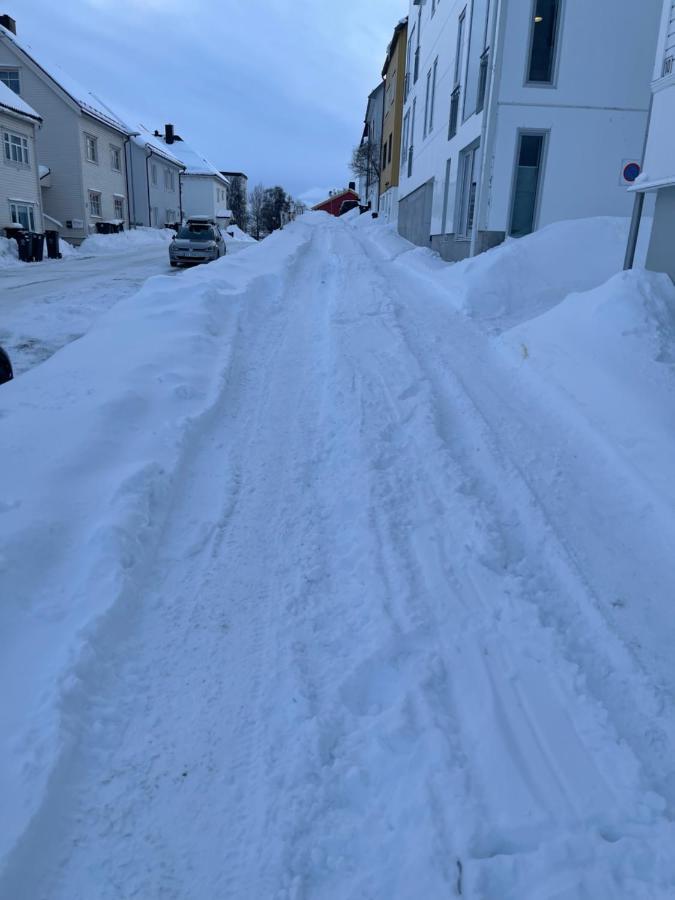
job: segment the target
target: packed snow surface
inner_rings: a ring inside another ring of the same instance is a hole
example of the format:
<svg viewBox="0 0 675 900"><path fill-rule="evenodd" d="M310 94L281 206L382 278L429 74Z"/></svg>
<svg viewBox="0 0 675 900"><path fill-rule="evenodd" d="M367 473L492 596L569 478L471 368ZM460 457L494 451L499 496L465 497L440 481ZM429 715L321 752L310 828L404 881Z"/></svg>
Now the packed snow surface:
<svg viewBox="0 0 675 900"><path fill-rule="evenodd" d="M244 252L175 278L156 277L46 362L0 390L3 448L0 499L0 606L1 754L0 896L20 900L118 900L123 897L372 900L665 900L675 895L675 667L672 663L675 514L675 290L667 279L643 273L613 276L610 249L621 255L617 223L583 223L584 250L564 267L569 290L522 250L529 245L551 260L572 238L566 224L453 268L364 217L346 222L313 212Z"/></svg>

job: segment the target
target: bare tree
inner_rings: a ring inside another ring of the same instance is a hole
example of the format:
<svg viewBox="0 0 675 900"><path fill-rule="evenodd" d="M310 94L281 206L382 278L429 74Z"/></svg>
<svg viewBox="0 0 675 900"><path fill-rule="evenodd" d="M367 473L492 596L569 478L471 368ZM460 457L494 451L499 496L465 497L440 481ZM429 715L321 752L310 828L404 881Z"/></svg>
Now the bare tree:
<svg viewBox="0 0 675 900"><path fill-rule="evenodd" d="M368 187L379 179L380 173L380 154L378 146L368 140L364 140L360 145L354 148L350 165L351 171L360 179L364 179Z"/></svg>
<svg viewBox="0 0 675 900"><path fill-rule="evenodd" d="M249 195L251 232L256 239L260 239L263 223L263 213L265 202L265 186L259 182L252 190Z"/></svg>

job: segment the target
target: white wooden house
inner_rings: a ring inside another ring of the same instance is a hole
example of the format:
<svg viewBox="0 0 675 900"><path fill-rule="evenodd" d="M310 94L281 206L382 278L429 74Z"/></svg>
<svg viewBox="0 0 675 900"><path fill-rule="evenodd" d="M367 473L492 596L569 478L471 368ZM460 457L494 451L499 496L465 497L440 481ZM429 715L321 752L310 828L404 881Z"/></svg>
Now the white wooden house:
<svg viewBox="0 0 675 900"><path fill-rule="evenodd" d="M41 114L43 124L37 135L38 160L49 172L49 186L43 189L43 207L46 214L63 224L61 235L76 245L95 230L97 223L129 223L126 146L133 133L101 100L71 78L58 66L36 55L13 31L14 23L9 20L10 27L0 26L0 79Z"/></svg>
<svg viewBox="0 0 675 900"><path fill-rule="evenodd" d="M0 229L4 227L19 224L26 230L42 232L44 227L41 202L40 177L36 148L36 134L42 119L35 110L2 81L0 81L0 139L2 143L2 160L0 164Z"/></svg>
<svg viewBox="0 0 675 900"><path fill-rule="evenodd" d="M220 224L225 226L229 224L232 216L228 202L228 193L229 181L211 162L187 144L176 134L172 125L166 125L163 137L157 133L173 156L178 158L185 166L185 170L181 177L182 206L184 219L194 215L207 215L218 220Z"/></svg>
<svg viewBox="0 0 675 900"><path fill-rule="evenodd" d="M166 226L180 223L182 219L182 185L181 178L187 167L173 154L162 138L139 126L137 135L132 138L128 146L130 194L130 212L132 225L162 228Z"/></svg>

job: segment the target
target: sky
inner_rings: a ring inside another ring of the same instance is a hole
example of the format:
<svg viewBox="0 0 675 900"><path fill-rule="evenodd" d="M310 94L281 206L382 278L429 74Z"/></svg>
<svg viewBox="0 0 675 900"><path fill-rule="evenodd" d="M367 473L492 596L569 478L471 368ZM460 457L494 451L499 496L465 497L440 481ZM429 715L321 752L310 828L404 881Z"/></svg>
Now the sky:
<svg viewBox="0 0 675 900"><path fill-rule="evenodd" d="M138 121L154 130L172 122L179 134L223 170L246 172L252 184L281 185L290 193L310 204L324 198L330 189L346 186L351 177L348 166L352 149L360 139L368 94L379 83L386 50L397 21L408 12L408 0L65 0L0 0L0 11L16 19L18 36L88 87L125 112L134 112Z"/></svg>

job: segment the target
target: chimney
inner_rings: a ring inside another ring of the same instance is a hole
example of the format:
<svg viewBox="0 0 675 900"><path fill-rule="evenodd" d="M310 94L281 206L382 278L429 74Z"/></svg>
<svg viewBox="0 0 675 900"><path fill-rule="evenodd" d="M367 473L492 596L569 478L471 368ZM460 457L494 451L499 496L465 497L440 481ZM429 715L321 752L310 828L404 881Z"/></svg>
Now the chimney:
<svg viewBox="0 0 675 900"><path fill-rule="evenodd" d="M174 128L173 124L165 124L165 142L169 145L173 144L175 139L174 132Z"/></svg>
<svg viewBox="0 0 675 900"><path fill-rule="evenodd" d="M354 181L350 181L352 182L349 182L349 190L355 191L356 189L356 184Z"/></svg>
<svg viewBox="0 0 675 900"><path fill-rule="evenodd" d="M6 14L2 14L4 15L0 15L0 24L9 31L16 35L16 23L14 19Z"/></svg>

